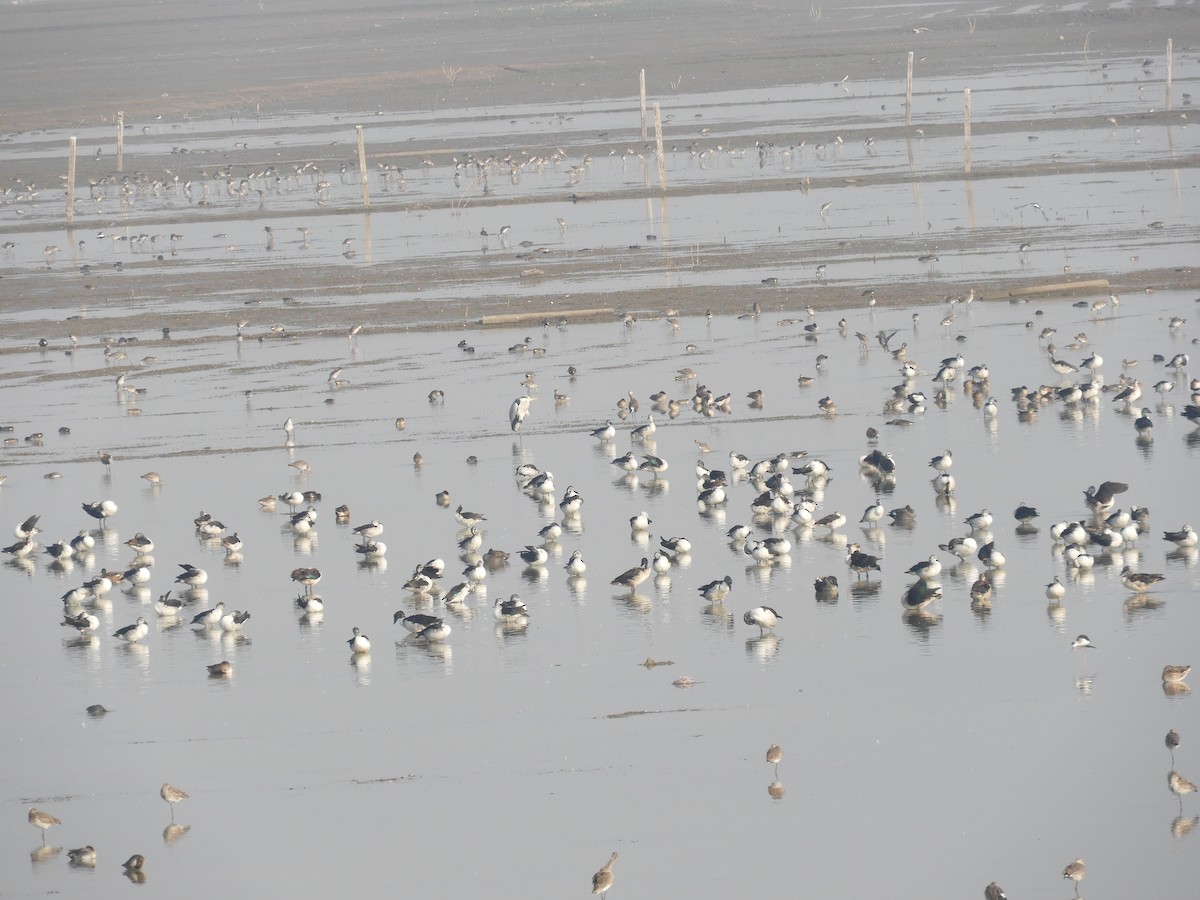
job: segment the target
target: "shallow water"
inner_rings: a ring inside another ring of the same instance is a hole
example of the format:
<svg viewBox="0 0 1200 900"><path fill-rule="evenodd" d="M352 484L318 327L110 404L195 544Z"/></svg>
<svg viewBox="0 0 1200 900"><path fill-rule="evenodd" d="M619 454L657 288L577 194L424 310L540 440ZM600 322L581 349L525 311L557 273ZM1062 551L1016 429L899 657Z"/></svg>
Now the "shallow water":
<svg viewBox="0 0 1200 900"><path fill-rule="evenodd" d="M3 705L5 893L117 893L121 861L136 851L147 855L147 887L205 892L269 883L276 892L381 894L398 883L427 896L558 896L587 890L587 877L617 848L616 887L625 896L760 894L803 885L819 894L882 893L913 885L929 896L973 894L994 878L1014 897L1067 897L1059 871L1078 855L1088 860L1087 896L1185 895L1193 879L1191 834L1175 838L1181 806L1166 789L1168 727L1184 734L1176 767L1196 779L1194 697L1163 695L1161 665L1192 662L1198 553L1170 552L1160 533L1200 518L1179 477L1196 466L1197 432L1182 416L1187 378L1159 405L1148 384L1170 375L1151 355L1193 351L1192 330L1168 331L1167 316L1192 314L1193 297L1167 292L1126 297L1100 321L1066 301L973 303L946 329L940 307L846 310L846 335L822 312L818 341L769 312L756 319L683 317L676 333L663 321L463 331L476 353L459 351L454 333L236 342L145 341L127 347L139 398L121 401L100 348L7 355L5 415L18 444L0 449L0 504L12 524L39 512L43 545L93 525L78 504L109 496L120 506L87 562L0 566L10 625L0 635ZM709 466L727 469L730 449L757 459L801 449L833 466L818 515L841 509L851 522L836 533L759 522L755 532L789 534L795 549L775 566L758 567L724 536L730 525L751 522L752 484L737 480L725 508L701 515L695 504L695 439L710 443ZM390 622L393 610L436 609L401 588L416 563L444 557L447 586L460 580L456 521L433 501L440 489L487 518L484 545L515 553L449 621L454 631L443 646L423 647ZM1054 325L1059 357L1078 362L1095 349L1111 384L1128 357L1146 386L1156 430L1146 445L1108 397L1076 412L1051 404L1031 423L1018 422L1007 388L1053 381L1037 332ZM900 365L876 345L861 354L853 334L885 329L925 371L961 350L969 365L987 362L1001 414L990 424L957 382L951 399L890 428L881 410ZM1081 490L1106 479L1130 483L1118 504L1150 507L1152 527L1135 550L1100 559L1091 574L1072 578L1047 532L1055 521L1086 516ZM966 593L981 565L942 553L944 596L924 618L903 615L904 570L967 530L962 520L984 506L995 512L994 540L1007 556L990 612L972 612ZM139 594L113 589L96 640L79 642L59 624L59 596L101 569L125 567L134 531L155 539L153 581ZM558 511L523 494L512 473L524 461L555 472L556 503L569 483L585 496L582 518L561 537L544 571L525 571L515 556ZM185 561L211 575L189 615L218 601L254 614L237 639L158 619L152 607ZM887 508L914 507L916 527L863 530L855 522L877 493L857 469L869 425L898 462L897 484L880 497ZM729 414L659 416L653 445L631 446L628 428L644 420L654 390L687 397L679 366L734 398ZM674 534L693 541L689 560L628 596L607 583ZM98 847L96 870L69 869L63 854L25 864L39 837L23 820L31 803L62 818L48 844ZM261 511L256 498L298 488L321 491L316 534L294 537L282 510ZM346 502L353 523L384 522L387 565L363 566L332 510ZM239 564L195 534L190 519L206 509L246 542ZM325 614L302 618L289 571L319 565ZM669 461L663 477L622 478L609 461L632 447ZM643 405L608 447L588 436L630 389ZM530 604L529 628L505 632L491 618L492 600L516 592ZM951 503L935 503L928 458L951 447L958 490ZM510 432L505 413L528 370L541 386L521 435ZM858 584L843 560L847 541L882 557L882 575ZM1119 582L1122 564L1168 576L1141 604ZM723 608L706 609L695 588L729 573L735 585ZM741 622L742 612L765 603L784 615L773 637ZM173 833L157 787L166 780L189 792ZM124 647L108 635L144 614L152 626L143 646ZM783 800L767 795L775 774L762 758L772 741L783 745ZM828 573L842 581L840 603L815 604L811 581ZM1037 533L1018 534L1011 510L1022 500L1040 508ZM1069 587L1061 609L1048 609L1042 587L1057 573ZM369 657L352 659L345 642L357 625L374 641ZM587 582L569 580L561 568L573 549L583 550ZM647 541L632 538L627 519L643 509L655 521ZM203 667L227 658L234 676L213 681ZM282 422L296 420L296 448L284 449ZM336 367L351 384L331 393L325 378ZM1099 649L1071 651L1077 633L1087 633ZM836 418L817 413L821 396L837 400ZM745 393L765 389L763 409L749 408ZM110 473L93 456L102 447L116 456ZM545 355L509 352L526 337ZM91 702L113 710L101 720L84 715ZM306 477L286 465L301 458L314 468ZM1081 330L1091 347L1065 349ZM161 489L137 476L158 470ZM647 656L675 664L642 669Z"/></svg>

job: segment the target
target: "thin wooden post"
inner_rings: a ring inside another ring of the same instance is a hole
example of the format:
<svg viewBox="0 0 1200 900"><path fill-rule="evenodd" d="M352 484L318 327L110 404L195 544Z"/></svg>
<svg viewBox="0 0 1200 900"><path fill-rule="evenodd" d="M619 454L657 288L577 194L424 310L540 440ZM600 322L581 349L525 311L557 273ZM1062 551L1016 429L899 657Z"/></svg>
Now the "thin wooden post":
<svg viewBox="0 0 1200 900"><path fill-rule="evenodd" d="M914 52L909 50L907 58L906 92L905 115L905 126L911 125L911 118L913 87L914 57Z"/></svg>
<svg viewBox="0 0 1200 900"><path fill-rule="evenodd" d="M660 105L656 100L653 105L653 110L656 144L656 152L660 190L666 193L667 183L665 164Z"/></svg>
<svg viewBox="0 0 1200 900"><path fill-rule="evenodd" d="M645 69L640 69L640 102L641 124L641 139L643 147L647 140L648 133L646 89L646 84Z"/></svg>
<svg viewBox="0 0 1200 900"><path fill-rule="evenodd" d="M1165 105L1168 112L1172 107L1172 91L1173 69L1173 39L1169 38L1167 42L1166 63L1166 98Z"/></svg>
<svg viewBox="0 0 1200 900"><path fill-rule="evenodd" d="M356 125L359 168L363 202L364 208L369 209L370 205L367 167L364 138L363 126Z"/></svg>
<svg viewBox="0 0 1200 900"><path fill-rule="evenodd" d="M964 90L964 172L969 175L972 171L971 156L971 90L968 88Z"/></svg>
<svg viewBox="0 0 1200 900"><path fill-rule="evenodd" d="M116 138L116 164L118 173L123 172L123 157L124 115L123 111L118 111L116 118L116 127L117 131Z"/></svg>
<svg viewBox="0 0 1200 900"><path fill-rule="evenodd" d="M66 222L69 227L73 222L73 218L75 199L76 159L77 137L72 135L69 139L69 155L68 162L66 204Z"/></svg>

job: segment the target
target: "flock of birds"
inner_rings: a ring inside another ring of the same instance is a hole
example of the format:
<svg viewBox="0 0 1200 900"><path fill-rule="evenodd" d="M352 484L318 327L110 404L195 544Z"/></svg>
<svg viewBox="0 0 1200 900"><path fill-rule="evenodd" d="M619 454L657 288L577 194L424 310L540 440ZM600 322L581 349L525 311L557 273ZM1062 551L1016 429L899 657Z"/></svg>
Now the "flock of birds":
<svg viewBox="0 0 1200 900"><path fill-rule="evenodd" d="M727 451L728 470L705 463L713 448L697 440L695 503L700 516L731 506L743 485L753 494L742 506L748 521L728 528L729 547L753 567L768 569L790 555L796 543L817 534L845 547L844 562L856 593L875 591L887 561L866 551L872 533L886 518L897 528L912 528L918 512L910 505L887 510L879 497L858 518L863 542L849 540L842 531L853 519L842 510L822 508L835 464L800 451L784 451L758 461L735 450ZM441 584L449 566L440 556L417 564L404 586L416 608L436 608L437 612L395 610L391 623L404 627L411 641L434 645L448 640L454 631L447 619L486 589L488 574L509 564L510 552L483 548L487 516L458 506L454 511L462 579L446 589ZM1112 562L1119 548L1136 546L1149 530L1149 511L1143 507L1116 508L1129 485L1111 480L1083 490L1085 516L1055 523L1048 532L1068 573L1077 574ZM626 432L634 449L617 455L618 426L610 419L589 432L624 479L659 479L670 466L656 454L657 421L674 419L686 408L707 419L730 408L732 397L711 392L689 367L677 373L688 394L673 399L665 391L651 396L652 411ZM934 387L927 396L916 381L924 371L906 358L908 346L890 347L896 332L879 332L874 343L895 359L902 380L883 402L889 425L903 426L930 404L946 406L957 383L987 420L998 414L987 365L967 367L961 353L932 366ZM1148 409L1138 407L1142 382L1124 373L1115 384L1103 383L1100 356L1093 352L1074 371L1087 370L1087 381L1011 391L1017 417L1029 419L1053 404L1067 411L1108 400L1132 417L1138 441L1152 440ZM100 626L99 609L112 609L106 595L120 584L144 587L152 578L154 541L140 531L124 542L135 555L126 568L102 571L63 595L63 624L90 641ZM521 493L559 514L516 554L528 570L544 570L563 531L577 532L585 497L571 485L560 496L552 473L526 461L513 473ZM192 627L238 634L251 614L222 602L192 612L207 597L205 569L183 562L171 588L153 604L163 625L186 619ZM955 563L976 560L984 567L969 589L972 610L986 613L997 590L992 574L1007 563L990 529L997 517L985 508L965 518L965 531L935 548ZM27 566L42 552L57 566L91 555L97 536L88 529L40 548L40 516L32 515L14 527L16 542L2 549L15 563ZM609 581L619 594L636 598L639 586L690 561L691 540L677 535L659 538L655 551ZM928 608L943 597L943 557L935 551L904 570L911 579L899 598L906 617L935 620ZM879 448L882 435L872 427L856 467L880 495L890 491L907 462ZM287 508L288 527L298 536L315 530L321 494L297 489L259 500L263 509ZM192 521L203 542L240 561L243 539L207 513ZM352 528L355 554L368 566L386 559L383 522L374 519ZM323 577L319 567L303 565L289 574L303 592L293 602L305 617L320 617L325 602L315 589ZM955 495L954 454L948 449L928 460L935 503L944 504ZM492 615L501 630L525 630L532 616L519 594L493 600ZM1178 354L1164 363L1172 386L1182 381L1192 393L1184 415L1200 424L1200 378L1186 382L1187 354ZM512 433L528 430L536 396L532 372L507 413ZM736 584L725 574L695 588L711 613L722 615ZM785 618L776 608L759 604L743 611L742 621L768 640ZM1138 602L1145 602L1165 576L1124 566L1119 577ZM1181 553L1196 554L1200 538L1190 523L1161 535ZM841 586L837 572L817 576L812 587L818 603L838 602ZM153 629L145 616L111 634L114 640L134 645L147 640ZM81 509L103 529L119 509L111 498L84 502ZM1184 693L1190 665L1167 665L1161 674L1165 693ZM370 656L371 640L357 624L346 641L352 658ZM1021 502L1011 512L1018 529L1036 530L1037 508ZM644 544L654 522L644 510L629 518L630 533ZM615 417L624 422L641 413L641 405L631 391L617 402ZM602 894L612 886L616 852L593 879L593 894ZM1050 342L1053 329L1043 330L1049 369L1065 378L1069 373ZM568 581L582 579L588 567L578 548L563 567ZM62 823L50 814L31 807L28 821L42 831ZM1196 786L1172 769L1168 787L1180 800ZM95 865L95 848L88 845L68 853L73 865ZM1045 589L1053 609L1068 591L1057 574ZM224 659L207 667L210 678L232 678L234 663ZM130 879L144 880L144 858L135 854L124 866ZM1062 873L1077 886L1086 874L1082 859L1074 861ZM173 807L189 795L164 783L160 796ZM290 417L284 425L284 447L295 447L295 424ZM350 509L343 504L334 512L338 525L350 525ZM817 404L820 414L836 415L836 404L826 397ZM783 750L773 744L766 759L778 769ZM305 460L288 463L304 477L314 470ZM1096 649L1087 635L1078 635L1073 648ZM1166 738L1173 760L1180 738L1174 730ZM985 891L990 900L1005 896L994 882ZM872 352L871 341L859 332L860 353ZM762 408L763 392L752 392L746 399ZM439 507L450 507L449 491L435 497ZM113 456L101 450L99 462L111 467ZM142 476L158 487L163 479L152 472ZM1087 335L1077 334L1073 345L1087 347ZM848 323L842 318L837 329L845 336ZM1155 386L1162 397L1174 388Z"/></svg>

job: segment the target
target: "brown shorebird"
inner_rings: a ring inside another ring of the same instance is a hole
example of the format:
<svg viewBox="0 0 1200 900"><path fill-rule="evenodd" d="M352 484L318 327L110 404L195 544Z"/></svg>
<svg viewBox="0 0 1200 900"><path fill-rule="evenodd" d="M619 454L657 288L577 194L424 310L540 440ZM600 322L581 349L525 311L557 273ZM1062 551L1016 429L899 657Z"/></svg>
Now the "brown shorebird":
<svg viewBox="0 0 1200 900"><path fill-rule="evenodd" d="M47 829L53 826L62 824L61 820L51 814L43 812L31 806L28 813L28 820L30 824L42 830L42 838L43 846L45 843L45 833Z"/></svg>
<svg viewBox="0 0 1200 900"><path fill-rule="evenodd" d="M164 783L160 790L160 795L164 801L170 805L172 822L174 821L174 805L184 800L190 798L188 794L168 783Z"/></svg>
<svg viewBox="0 0 1200 900"><path fill-rule="evenodd" d="M612 887L613 881L613 877L612 868L618 856L615 850L609 860L602 868L593 875L592 882L592 895L602 895Z"/></svg>
<svg viewBox="0 0 1200 900"><path fill-rule="evenodd" d="M1166 684L1176 684L1184 682L1190 671L1191 665L1168 665L1163 668L1162 675L1162 681Z"/></svg>
<svg viewBox="0 0 1200 900"><path fill-rule="evenodd" d="M1078 895L1078 888L1079 882L1083 880L1086 874L1084 861L1081 859L1077 859L1063 869L1063 878L1068 879L1074 882L1076 887L1076 895Z"/></svg>
<svg viewBox="0 0 1200 900"><path fill-rule="evenodd" d="M210 676L219 678L231 676L233 669L231 662L226 661L222 661L208 666L207 667Z"/></svg>
<svg viewBox="0 0 1200 900"><path fill-rule="evenodd" d="M1177 796L1182 804L1182 796L1196 792L1197 788L1196 785L1175 771L1171 771L1168 776L1168 786L1171 792Z"/></svg>
<svg viewBox="0 0 1200 900"><path fill-rule="evenodd" d="M778 775L778 766L782 758L783 752L781 747L776 744L772 744L768 749L766 753L766 762L775 766L775 770L776 778Z"/></svg>
<svg viewBox="0 0 1200 900"><path fill-rule="evenodd" d="M991 882L985 889L985 900L1007 900L1005 893L996 882Z"/></svg>

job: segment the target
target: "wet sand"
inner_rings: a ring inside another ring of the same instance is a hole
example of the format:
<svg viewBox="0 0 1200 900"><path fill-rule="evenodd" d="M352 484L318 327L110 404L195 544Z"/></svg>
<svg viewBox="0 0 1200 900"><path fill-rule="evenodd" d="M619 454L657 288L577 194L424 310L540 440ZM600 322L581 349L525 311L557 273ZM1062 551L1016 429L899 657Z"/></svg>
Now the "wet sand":
<svg viewBox="0 0 1200 900"><path fill-rule="evenodd" d="M19 4L0 12L15 49L0 65L8 80L50 58L55 70L14 94L0 116L9 144L33 149L0 159L3 183L18 185L0 212L0 235L23 247L65 246L45 260L0 256L6 335L19 346L72 333L86 341L168 327L178 338L226 336L239 318L284 318L294 334L334 333L358 321L383 330L474 325L486 316L524 314L537 321L565 311L657 315L840 308L857 305L869 290L881 306L933 303L975 288L986 300L1019 297L1030 287L1106 280L1117 293L1200 288L1189 258L1199 224L1187 201L1200 161L1184 112L1163 108L1163 51L1174 35L1176 96L1196 80L1190 8L1012 7L791 7L675 4L413 5L392 9L219 4L196 18L133 1L111 12L65 4ZM531 191L382 191L372 180L372 216L357 217L353 255L309 253L298 272L292 259L261 255L248 266L232 247L192 248L211 231L346 227L337 218L361 214L352 168L354 124L365 125L373 177L383 165L447 186L457 158L553 160L550 179ZM197 203L170 196L160 205L77 202L75 230L63 229L58 188L64 135L80 131L79 193L115 174L109 128L118 107L126 114L126 171L136 185L205 182L219 195L229 177L311 164L341 191L323 203ZM1029 236L1025 217L974 197L1035 187L1041 199L1066 180L1098 186L1075 219L1064 213L1037 223L1036 248L1055 247L1055 260L1030 267L1015 251ZM1171 171L1177 213L1156 232L1112 213L1109 184L1135 197L1144 189L1134 178ZM639 145L636 88L640 66L664 112L669 187L664 201L646 148L631 177L625 162ZM117 277L95 239L77 253L77 241L107 227L127 233L181 231L186 249L125 255ZM732 201L791 204L779 221L797 229L791 242L770 242L763 233L731 238L720 221ZM969 179L962 172L961 88L1005 79L1012 76L1001 106L984 93L974 120L975 164ZM690 173L707 154L754 155L755 142L770 149L765 173ZM754 108L781 90L815 91L814 121L801 123ZM552 218L612 217L611 207L627 220L615 241L583 229L557 235ZM1040 70L1081 74L1049 100L1013 110L1037 85L1022 79ZM530 247L496 245L495 222L525 215ZM913 124L903 122L905 56L917 54ZM675 236L680 204L690 204L713 224ZM608 180L571 182L569 167L593 160ZM906 234L866 220L883 210L914 221ZM1113 219L1106 237L1076 226L1094 210ZM451 246L414 244L423 228L448 230ZM370 242L375 233L412 229L396 250ZM953 193L944 222L928 211L929 196ZM1108 238L1122 255L1075 260ZM911 270L959 254L959 262L920 278ZM1012 149L1037 138L1047 151L1017 159ZM481 220L494 231L485 254L474 236ZM1102 104L1127 86L1119 119ZM813 214L826 197L836 198L835 220ZM909 165L872 167L872 157L903 158ZM219 59L198 35L221 34ZM22 211L21 184L41 186ZM1005 258L981 268L978 254ZM593 130L591 118L620 126Z"/></svg>

